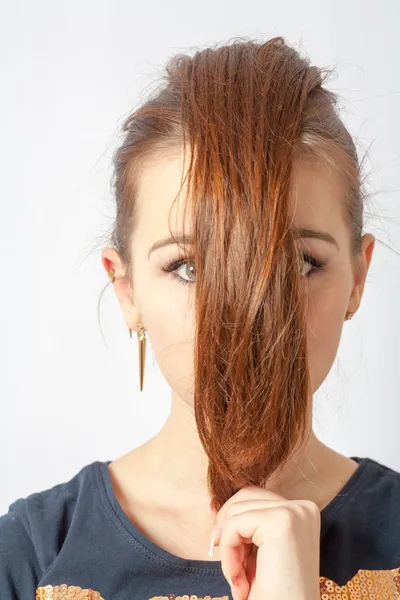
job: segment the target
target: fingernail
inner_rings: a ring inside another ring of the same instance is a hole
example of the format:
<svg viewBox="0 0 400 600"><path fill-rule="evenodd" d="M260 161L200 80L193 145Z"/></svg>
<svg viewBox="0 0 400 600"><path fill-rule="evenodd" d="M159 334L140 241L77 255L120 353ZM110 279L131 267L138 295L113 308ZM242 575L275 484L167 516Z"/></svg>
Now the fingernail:
<svg viewBox="0 0 400 600"><path fill-rule="evenodd" d="M215 540L217 536L218 530L218 524L215 524L212 529L211 534L211 539L210 548L208 552L209 556L212 557L214 556L214 546Z"/></svg>
<svg viewBox="0 0 400 600"><path fill-rule="evenodd" d="M212 536L210 547L209 552L208 550L208 555L211 557L215 556L214 555L214 547L215 535L215 531Z"/></svg>

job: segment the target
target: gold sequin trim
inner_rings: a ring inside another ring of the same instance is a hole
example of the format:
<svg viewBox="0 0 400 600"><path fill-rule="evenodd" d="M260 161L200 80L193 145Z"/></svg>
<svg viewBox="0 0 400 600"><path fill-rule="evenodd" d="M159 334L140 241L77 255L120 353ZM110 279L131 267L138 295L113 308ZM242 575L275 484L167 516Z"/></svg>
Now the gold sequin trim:
<svg viewBox="0 0 400 600"><path fill-rule="evenodd" d="M98 591L95 591L89 588L82 588L78 586L70 586L66 584L63 584L55 586L50 585L38 587L36 590L36 600L104 600Z"/></svg>
<svg viewBox="0 0 400 600"><path fill-rule="evenodd" d="M319 579L321 600L400 600L400 567L389 570L366 570L360 569L345 585L341 586L329 578L321 576ZM98 591L90 589L84 589L78 586L70 586L64 584L57 586L45 585L36 589L36 600L104 600ZM215 597L211 596L181 595L168 594L163 596L153 596L148 600L229 600L229 596Z"/></svg>
<svg viewBox="0 0 400 600"><path fill-rule="evenodd" d="M202 597L195 595L185 595L177 596L170 594L166 596L156 596L149 599L150 600L229 600L229 596L214 597L207 595Z"/></svg>
<svg viewBox="0 0 400 600"><path fill-rule="evenodd" d="M359 600L368 598L372 600L400 600L400 567L389 570L359 570L345 585L341 586L337 585L334 581L325 577L320 577L320 594L321 600Z"/></svg>

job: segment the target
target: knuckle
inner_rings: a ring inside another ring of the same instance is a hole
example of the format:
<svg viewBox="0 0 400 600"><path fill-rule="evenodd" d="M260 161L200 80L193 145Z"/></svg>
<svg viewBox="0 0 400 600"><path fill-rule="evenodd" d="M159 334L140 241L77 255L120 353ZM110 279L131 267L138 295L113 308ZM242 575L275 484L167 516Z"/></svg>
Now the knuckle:
<svg viewBox="0 0 400 600"><path fill-rule="evenodd" d="M234 514L230 514L232 515L227 516L221 524L221 534L220 539L222 543L226 542L230 537L230 536L237 526L238 515Z"/></svg>
<svg viewBox="0 0 400 600"><path fill-rule="evenodd" d="M296 517L295 511L292 510L293 507L289 505L282 506L279 512L278 517L280 525L284 530L288 531L292 531L295 525Z"/></svg>
<svg viewBox="0 0 400 600"><path fill-rule="evenodd" d="M300 522L309 520L310 519L320 520L320 511L318 506L313 502L309 500L301 500L299 501L291 501L281 507L277 514L277 518L281 528L289 533L295 531Z"/></svg>
<svg viewBox="0 0 400 600"><path fill-rule="evenodd" d="M234 526L236 518L237 515L232 513L226 516L222 525L223 529L225 529L225 531L228 531Z"/></svg>
<svg viewBox="0 0 400 600"><path fill-rule="evenodd" d="M314 502L310 500L301 500L299 503L302 508L307 515L312 515L310 516L316 517L320 515L320 510L317 504Z"/></svg>
<svg viewBox="0 0 400 600"><path fill-rule="evenodd" d="M231 505L229 506L228 506L225 512L224 518L225 520L231 517L234 513L234 507L235 506Z"/></svg>

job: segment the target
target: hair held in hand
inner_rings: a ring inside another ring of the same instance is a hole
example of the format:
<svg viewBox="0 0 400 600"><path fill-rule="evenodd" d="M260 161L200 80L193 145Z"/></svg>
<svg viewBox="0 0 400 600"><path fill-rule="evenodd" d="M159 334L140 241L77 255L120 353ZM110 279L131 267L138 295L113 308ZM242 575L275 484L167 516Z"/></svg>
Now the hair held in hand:
<svg viewBox="0 0 400 600"><path fill-rule="evenodd" d="M322 86L330 71L313 66L279 36L264 42L236 40L227 44L196 51L192 56L180 54L169 60L162 85L124 121L124 141L114 154L117 217L113 240L127 268L131 268L130 241L137 225L136 197L141 170L148 162L180 148L188 158L181 181L187 185L184 223L179 225L180 232L189 221L196 281L193 287L195 320L193 393L195 418L201 442L209 459L208 482L213 507L216 511L239 489L248 485L263 485L278 472L306 441L312 397L307 351L305 295L302 291L299 251L292 228L293 210L289 197L294 161L315 156L336 173L342 183L354 248L360 241L362 226L362 206L358 160L354 144L336 111L337 96Z"/></svg>

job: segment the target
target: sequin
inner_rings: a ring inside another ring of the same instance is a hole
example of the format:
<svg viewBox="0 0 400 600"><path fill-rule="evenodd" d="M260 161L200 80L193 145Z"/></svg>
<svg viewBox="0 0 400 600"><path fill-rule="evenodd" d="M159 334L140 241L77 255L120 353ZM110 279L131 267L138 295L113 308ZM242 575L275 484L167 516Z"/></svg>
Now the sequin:
<svg viewBox="0 0 400 600"><path fill-rule="evenodd" d="M320 594L321 600L400 600L400 567L388 570L359 570L344 586L339 586L335 581L323 576L319 577ZM36 589L36 600L114 600L111 598L104 599L98 591L73 585L62 584L57 586L41 586ZM153 596L148 600L229 600L229 596L216 597L209 595L204 596L167 594L162 596Z"/></svg>
<svg viewBox="0 0 400 600"><path fill-rule="evenodd" d="M104 600L98 591L93 590L89 588L82 588L78 586L63 584L55 586L49 585L38 587L36 590L36 600Z"/></svg>
<svg viewBox="0 0 400 600"><path fill-rule="evenodd" d="M386 600L398 600L400 593L400 567L389 570L360 570L343 586L339 586L333 581L325 577L320 576L320 592L321 600Z"/></svg>
<svg viewBox="0 0 400 600"><path fill-rule="evenodd" d="M189 600L229 600L229 596L214 597L212 596L206 595L208 596L203 596L191 595ZM168 596L154 596L148 600L183 600L184 598L188 598L188 596L185 596L169 594Z"/></svg>

